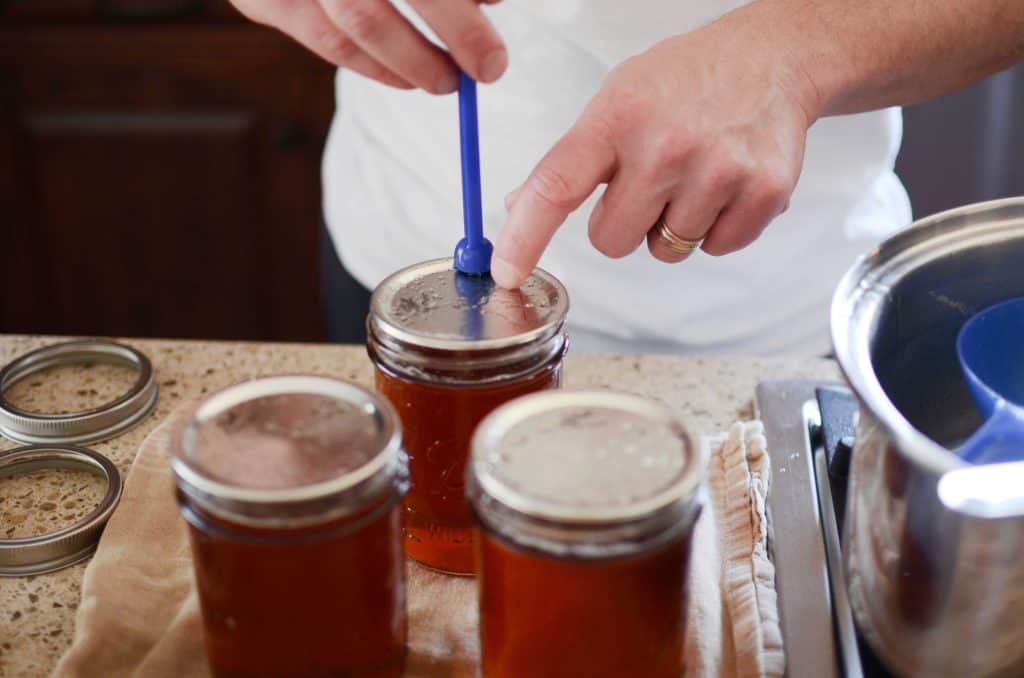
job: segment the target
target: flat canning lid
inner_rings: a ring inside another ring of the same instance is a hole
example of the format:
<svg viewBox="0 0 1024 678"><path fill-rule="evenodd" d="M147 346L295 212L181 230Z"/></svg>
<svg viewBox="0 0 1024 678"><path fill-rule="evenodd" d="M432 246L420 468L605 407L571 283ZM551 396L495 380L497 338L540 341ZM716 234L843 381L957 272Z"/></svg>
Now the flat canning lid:
<svg viewBox="0 0 1024 678"><path fill-rule="evenodd" d="M452 258L424 262L396 272L379 284L371 296L369 326L372 334L379 338L422 349L441 351L485 351L506 349L544 341L559 332L568 311L569 303L566 289L554 276L538 268L516 291L497 287L489 277L469 276L455 271Z"/></svg>
<svg viewBox="0 0 1024 678"><path fill-rule="evenodd" d="M0 370L0 434L16 442L40 444L81 444L97 442L115 437L137 424L149 414L157 401L158 391L151 363L145 355L132 347L106 340L92 339L59 343L44 347L20 356ZM56 366L80 364L89 362L113 364L133 368L139 375L130 390L113 401L85 411L56 414L36 413L19 408L7 399L6 393L13 384L43 370Z"/></svg>
<svg viewBox="0 0 1024 678"><path fill-rule="evenodd" d="M115 465L103 455L85 448L70 446L35 445L0 452L0 478L41 470L56 469L83 470L102 477L106 483L106 491L98 506L80 521L64 529L33 537L0 539L0 576L22 576L37 575L55 571L82 561L93 553L103 529L120 499L122 488L120 475Z"/></svg>
<svg viewBox="0 0 1024 678"><path fill-rule="evenodd" d="M707 465L701 452L696 450L684 426L666 406L646 398L609 391L553 391L520 398L498 408L481 423L474 436L467 481L476 504L483 500L496 502L524 516L550 522L573 525L605 525L640 521L673 509L683 510L694 502Z"/></svg>
<svg viewBox="0 0 1024 678"><path fill-rule="evenodd" d="M308 375L288 375L255 379L226 388L200 402L175 436L171 462L180 490L207 511L236 522L264 525L292 525L318 523L362 509L366 500L404 480L405 464L397 415L385 399L357 385L337 379Z"/></svg>

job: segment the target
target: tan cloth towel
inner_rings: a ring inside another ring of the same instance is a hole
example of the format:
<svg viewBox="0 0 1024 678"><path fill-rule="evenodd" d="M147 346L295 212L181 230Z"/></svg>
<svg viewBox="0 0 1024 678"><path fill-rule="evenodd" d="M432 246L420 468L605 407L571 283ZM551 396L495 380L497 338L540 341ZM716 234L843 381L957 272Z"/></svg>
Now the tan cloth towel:
<svg viewBox="0 0 1024 678"><path fill-rule="evenodd" d="M72 645L55 670L56 676L208 677L186 528L172 494L173 481L166 455L171 424L169 420L144 441L127 478L121 504L108 524L97 552L85 572ZM690 587L691 601L686 643L687 664L693 676L779 676L785 667L775 594L773 569L766 552L765 495L769 482L763 430L759 422L734 424L727 434L703 441L709 447L708 502L696 529ZM406 676L476 676L478 651L475 580L440 575L409 563L408 568L409 651Z"/></svg>

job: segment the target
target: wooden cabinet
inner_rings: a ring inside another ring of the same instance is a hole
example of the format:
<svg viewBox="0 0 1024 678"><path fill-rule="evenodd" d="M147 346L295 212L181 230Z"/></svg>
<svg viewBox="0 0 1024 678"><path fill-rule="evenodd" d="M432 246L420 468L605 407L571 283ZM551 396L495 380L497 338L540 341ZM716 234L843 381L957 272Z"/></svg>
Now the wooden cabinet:
<svg viewBox="0 0 1024 678"><path fill-rule="evenodd" d="M274 31L248 23L224 2L185 0L41 0L0 2L0 331L256 339L317 340L323 337L317 255L320 223L320 155L333 108L333 69Z"/></svg>

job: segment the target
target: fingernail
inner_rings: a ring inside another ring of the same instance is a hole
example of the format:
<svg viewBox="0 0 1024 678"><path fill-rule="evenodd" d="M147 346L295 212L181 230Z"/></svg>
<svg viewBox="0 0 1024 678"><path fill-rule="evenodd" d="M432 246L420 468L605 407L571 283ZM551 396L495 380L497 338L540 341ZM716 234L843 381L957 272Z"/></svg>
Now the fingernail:
<svg viewBox="0 0 1024 678"><path fill-rule="evenodd" d="M601 198L597 203L592 211L590 220L589 221L590 224L595 224L599 222L603 213L604 209L604 202Z"/></svg>
<svg viewBox="0 0 1024 678"><path fill-rule="evenodd" d="M440 94L446 94L451 93L457 90L459 85L458 75L453 72L448 72L438 80L436 86L436 92Z"/></svg>
<svg viewBox="0 0 1024 678"><path fill-rule="evenodd" d="M513 289L518 287L529 276L523 274L519 269L504 259L494 256L491 262L491 276L498 285L504 288Z"/></svg>
<svg viewBox="0 0 1024 678"><path fill-rule="evenodd" d="M508 58L507 51L503 48L499 48L490 52L483 60L480 67L480 77L481 81L489 83L495 81L503 74L507 67L508 63Z"/></svg>

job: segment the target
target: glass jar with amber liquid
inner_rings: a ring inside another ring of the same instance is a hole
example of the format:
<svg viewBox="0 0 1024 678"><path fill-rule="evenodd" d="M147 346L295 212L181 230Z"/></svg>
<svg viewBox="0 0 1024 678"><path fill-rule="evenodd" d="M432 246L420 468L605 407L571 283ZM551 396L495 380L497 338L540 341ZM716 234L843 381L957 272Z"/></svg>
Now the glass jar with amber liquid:
<svg viewBox="0 0 1024 678"><path fill-rule="evenodd" d="M482 670L486 678L563 676L677 678L683 674L688 572L693 529L700 510L705 463L682 425L665 406L634 396L603 391L537 394L508 403L486 418L474 435L472 459L467 470L467 490L480 529L477 542Z"/></svg>
<svg viewBox="0 0 1024 678"><path fill-rule="evenodd" d="M171 463L176 479L178 500L188 526L208 658L213 676L253 676L257 675L395 677L402 675L405 653L406 625L403 553L401 549L400 502L408 481L399 423L392 407L381 396L344 381L312 376L281 376L254 380L225 389L200 402L176 434Z"/></svg>
<svg viewBox="0 0 1024 678"><path fill-rule="evenodd" d="M464 495L464 475L472 433L483 417L503 403L525 394L558 387L567 341L562 329L568 308L567 293L559 281L539 268L518 290L498 289L488 277L471 277L455 271L450 258L419 264L395 273L373 291L368 322L368 352L376 367L376 386L394 405L401 419L410 472L410 488L404 502L405 553L428 567L455 574L473 574L472 521Z"/></svg>

